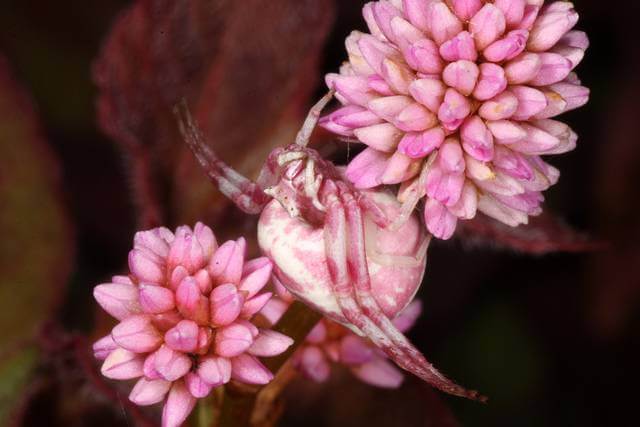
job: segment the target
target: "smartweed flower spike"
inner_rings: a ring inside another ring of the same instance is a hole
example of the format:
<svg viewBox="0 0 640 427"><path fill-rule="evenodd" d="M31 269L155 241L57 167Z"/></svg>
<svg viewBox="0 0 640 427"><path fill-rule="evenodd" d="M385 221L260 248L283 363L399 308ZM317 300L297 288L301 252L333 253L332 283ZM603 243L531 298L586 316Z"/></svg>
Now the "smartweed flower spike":
<svg viewBox="0 0 640 427"><path fill-rule="evenodd" d="M383 184L400 184L398 198L410 212L424 196L424 216L429 232L442 239L451 237L459 219L471 219L480 211L512 227L528 222L528 216L541 213L542 192L558 181L559 171L542 160L540 156L568 152L576 146L577 135L566 125L550 118L586 104L589 93L572 71L582 59L589 42L584 32L572 30L579 18L571 2L559 1L544 5L542 0L384 0L367 3L362 11L371 35L355 31L345 40L349 58L338 74L327 74L326 81L344 106L320 121L324 127L338 134L358 140L369 146L349 163L346 175L358 188L367 189Z"/></svg>
<svg viewBox="0 0 640 427"><path fill-rule="evenodd" d="M325 317L311 331L293 357L294 366L306 377L316 382L322 383L328 379L331 372L331 363L342 365L351 371L354 376L366 383L377 387L388 388L397 388L402 384L404 377L402 371L389 361L387 355L365 338L357 335L347 328ZM408 331L422 312L421 302L416 300L407 306L393 321L394 325L402 332ZM286 300L274 298L267 303L261 313L273 324L279 319L288 306Z"/></svg>
<svg viewBox="0 0 640 427"><path fill-rule="evenodd" d="M96 358L104 360L101 371L108 378L122 380L139 378L129 397L137 405L151 405L166 400L161 424L166 427L181 425L193 408L197 399L207 396L213 388L234 380L249 384L267 384L274 376L256 357L275 356L285 351L293 342L290 338L274 331L257 329L250 320L271 298L271 292L259 293L271 276L272 262L264 257L245 261L245 240L229 241L219 246L211 229L198 222L193 229L186 226L178 227L174 233L164 227L136 233L133 248L129 254L130 275L113 277L112 282L95 286L94 296L103 309L120 321L110 334L96 342L93 347Z"/></svg>

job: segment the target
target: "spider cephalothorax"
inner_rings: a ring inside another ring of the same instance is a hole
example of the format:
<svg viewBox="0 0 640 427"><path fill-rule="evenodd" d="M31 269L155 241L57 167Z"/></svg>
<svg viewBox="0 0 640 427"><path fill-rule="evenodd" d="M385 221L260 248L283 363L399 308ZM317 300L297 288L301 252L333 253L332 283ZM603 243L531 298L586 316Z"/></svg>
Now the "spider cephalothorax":
<svg viewBox="0 0 640 427"><path fill-rule="evenodd" d="M258 238L261 249L274 263L274 276L301 301L366 337L385 352L400 366L447 393L479 399L477 392L466 390L441 375L390 321L413 299L421 282L426 263L426 253L429 237L415 214L406 215L401 224L389 227L401 214L401 206L387 190L379 189L360 192L343 179L340 169L322 159L318 153L306 146L322 109L331 98L330 93L312 108L293 145L276 149L269 157L256 183L242 176L223 162L211 151L185 108L181 109L183 133L187 142L210 177L239 208L249 213L259 213Z"/></svg>

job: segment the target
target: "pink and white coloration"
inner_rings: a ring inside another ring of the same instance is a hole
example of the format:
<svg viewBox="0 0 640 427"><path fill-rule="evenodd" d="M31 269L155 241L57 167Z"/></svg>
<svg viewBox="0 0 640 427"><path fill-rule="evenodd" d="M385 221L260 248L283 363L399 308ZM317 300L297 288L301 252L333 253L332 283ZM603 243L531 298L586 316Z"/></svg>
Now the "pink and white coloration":
<svg viewBox="0 0 640 427"><path fill-rule="evenodd" d="M252 317L263 308L272 296L269 292L259 293L271 276L272 262L266 257L245 261L245 240L229 241L219 246L211 229L198 222L193 229L186 226L178 227L174 233L164 227L136 233L133 248L129 254L130 275L113 277L112 282L95 286L94 296L103 309L120 321L110 334L96 342L93 347L96 358L104 360L101 371L107 378L123 380L139 378L129 397L137 405L151 405L165 400L162 425L166 427L181 425L193 408L197 399L207 396L212 389L233 380L249 384L267 384L274 376L257 358L281 355L293 342L290 338L271 330L259 329L251 323Z"/></svg>
<svg viewBox="0 0 640 427"><path fill-rule="evenodd" d="M425 198L424 217L429 231L437 237L447 239L453 234L458 220L472 219L479 211L511 226L527 223L529 216L541 213L542 192L558 181L558 170L544 162L540 156L567 152L575 148L577 136L568 126L551 118L587 103L589 92L572 71L581 61L589 42L584 32L571 30L579 19L572 3L563 1L543 5L544 0L382 0L366 4L363 13L371 34L354 32L345 40L349 58L338 74L327 74L326 81L344 106L321 120L321 125L338 134L355 139L369 146L350 162L345 176L358 188L365 189L384 184L401 184L398 197L409 211Z"/></svg>
<svg viewBox="0 0 640 427"><path fill-rule="evenodd" d="M390 321L411 301L420 284L425 268L428 237L415 214L407 213L404 223L392 232L388 227L392 219L402 214L399 203L385 189L361 193L344 180L342 172L332 164L322 159L316 151L306 147L309 138L317 123L321 110L331 98L331 92L312 108L294 143L286 148L277 148L269 156L256 183L242 176L223 162L212 152L184 106L178 110L185 139L212 180L241 209L248 213L261 214L258 226L258 238L261 249L274 263L274 275L297 299L370 340L400 366L445 392L471 398L480 398L476 391L467 391L441 375Z"/></svg>
<svg viewBox="0 0 640 427"><path fill-rule="evenodd" d="M387 356L366 339L358 335L341 325L324 317L308 335L303 343L293 356L293 361L297 369L306 377L317 382L323 382L327 380L331 372L331 363L344 365L360 380L371 385L384 388L396 388L400 386L404 378L402 372L389 362ZM422 310L420 301L412 301L393 321L394 325L402 332L406 332L412 327ZM285 300L273 298L261 312L272 324L276 322L287 308L288 304Z"/></svg>

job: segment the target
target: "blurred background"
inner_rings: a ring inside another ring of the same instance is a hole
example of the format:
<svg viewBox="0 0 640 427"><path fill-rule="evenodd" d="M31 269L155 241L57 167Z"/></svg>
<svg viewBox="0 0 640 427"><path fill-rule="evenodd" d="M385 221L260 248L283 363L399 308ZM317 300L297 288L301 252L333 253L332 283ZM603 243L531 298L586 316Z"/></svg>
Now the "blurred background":
<svg viewBox="0 0 640 427"><path fill-rule="evenodd" d="M353 29L364 29L358 0L200 0L76 1L57 2L4 0L0 17L0 347L0 426L120 426L153 424L154 410L138 409L127 403L127 386L102 380L89 351L90 341L103 335L112 324L92 300L92 287L124 269L134 230L162 224L171 226L205 219L221 237L254 234L255 219L241 215L212 188L181 144L170 107L185 96L221 156L247 174L255 174L271 148L290 143L309 105L324 91L323 74L337 69L344 58L343 38ZM577 28L587 32L592 44L577 72L584 84L592 89L591 102L563 117L580 136L576 151L549 160L563 172L560 182L546 193L548 215L517 233L490 225L465 228L458 239L431 244L426 279L418 295L426 309L409 337L441 370L464 385L481 390L491 398L487 406L444 396L408 376L400 391L374 389L339 371L322 387L299 379L286 395L282 426L380 426L387 425L464 426L572 426L635 425L640 353L640 191L640 53L637 23L640 7L636 1L575 0L581 18ZM337 161L346 162L344 147L318 131L316 145Z"/></svg>

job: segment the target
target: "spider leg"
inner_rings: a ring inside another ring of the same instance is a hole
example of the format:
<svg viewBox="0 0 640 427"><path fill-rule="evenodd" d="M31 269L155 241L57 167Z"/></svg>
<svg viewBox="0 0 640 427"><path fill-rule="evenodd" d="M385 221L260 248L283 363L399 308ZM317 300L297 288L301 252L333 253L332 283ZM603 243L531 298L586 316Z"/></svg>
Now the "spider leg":
<svg viewBox="0 0 640 427"><path fill-rule="evenodd" d="M305 146L308 144L310 137L318 122L321 113L325 106L329 103L333 96L334 91L332 89L318 101L310 110L303 124L296 137L295 144L301 146Z"/></svg>
<svg viewBox="0 0 640 427"><path fill-rule="evenodd" d="M327 181L326 186L328 191L325 203L327 210L325 218L324 236L327 265L331 279L332 289L344 316L351 323L359 329L379 347L390 354L395 352L392 342L362 311L357 303L349 275L347 261L347 231L345 210L337 194L337 189L332 181ZM400 357L399 351L396 356Z"/></svg>
<svg viewBox="0 0 640 427"><path fill-rule="evenodd" d="M371 293L371 283L367 263L365 246L364 227L361 209L352 193L342 185L341 197L346 215L346 238L348 242L347 257L347 266L355 291L357 301L363 312L391 342L395 351L390 354L394 361L403 368L413 373L433 386L445 392L458 396L481 400L483 398L476 392L467 390L448 379L443 375L430 363L426 359L393 324L390 319L386 316Z"/></svg>
<svg viewBox="0 0 640 427"><path fill-rule="evenodd" d="M234 202L239 209L251 214L258 214L271 199L262 189L260 185L250 180L239 173L220 159L205 141L204 136L191 115L184 99L175 107L174 112L178 118L180 130L185 141L206 173L224 195Z"/></svg>

